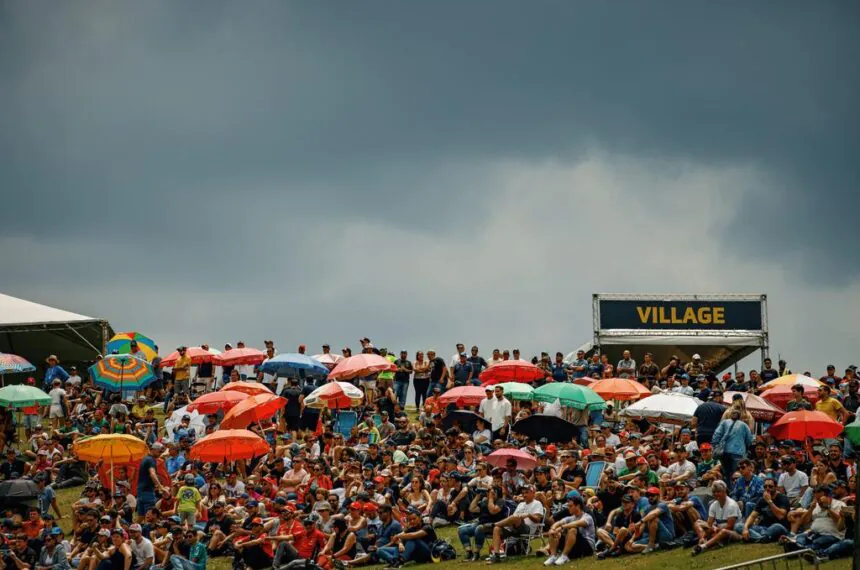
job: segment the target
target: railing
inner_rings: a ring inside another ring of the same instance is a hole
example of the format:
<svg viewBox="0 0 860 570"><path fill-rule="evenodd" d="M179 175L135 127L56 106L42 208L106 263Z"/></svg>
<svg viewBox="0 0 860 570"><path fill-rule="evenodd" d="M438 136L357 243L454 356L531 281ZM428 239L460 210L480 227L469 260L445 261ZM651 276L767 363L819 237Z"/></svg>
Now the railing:
<svg viewBox="0 0 860 570"><path fill-rule="evenodd" d="M732 570L751 569L757 566L761 570L766 570L766 565L769 565L772 570L776 570L784 566L785 570L790 570L790 559L797 558L801 560L800 567L803 568L803 559L809 560L809 565L814 565L815 570L819 570L819 560L814 551L809 549L805 549L787 553L748 561L737 564L716 569L717 570ZM784 561L784 565L779 563Z"/></svg>

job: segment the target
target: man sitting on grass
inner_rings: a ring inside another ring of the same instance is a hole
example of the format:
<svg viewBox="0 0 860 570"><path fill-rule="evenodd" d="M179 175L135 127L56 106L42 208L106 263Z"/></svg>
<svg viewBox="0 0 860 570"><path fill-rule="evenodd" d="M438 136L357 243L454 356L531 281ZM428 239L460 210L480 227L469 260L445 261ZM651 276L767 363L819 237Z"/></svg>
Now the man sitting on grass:
<svg viewBox="0 0 860 570"><path fill-rule="evenodd" d="M726 483L717 480L712 486L714 499L709 508L708 521L700 521L696 526L700 541L692 550L691 555L695 556L716 545L741 540L741 535L735 532L736 523L742 519L740 508L735 500L728 496Z"/></svg>
<svg viewBox="0 0 860 570"><path fill-rule="evenodd" d="M596 536L594 522L590 514L583 511L584 504L581 496L577 492L573 491L567 494L567 503L569 515L554 523L549 532L549 548L550 556L544 561L544 566L562 566L571 560L592 555L594 550Z"/></svg>

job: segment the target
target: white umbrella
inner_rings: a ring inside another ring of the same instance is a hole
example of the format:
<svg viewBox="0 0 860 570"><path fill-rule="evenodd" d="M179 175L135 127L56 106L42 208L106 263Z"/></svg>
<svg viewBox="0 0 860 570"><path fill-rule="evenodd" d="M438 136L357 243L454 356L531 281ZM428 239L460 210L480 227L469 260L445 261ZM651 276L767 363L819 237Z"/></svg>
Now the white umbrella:
<svg viewBox="0 0 860 570"><path fill-rule="evenodd" d="M168 440L173 438L173 429L180 424L183 416L186 415L190 416L189 428L193 428L198 437L204 436L206 427L206 416L201 414L196 410L189 412L186 406L173 411L175 412L163 422L167 433Z"/></svg>
<svg viewBox="0 0 860 570"><path fill-rule="evenodd" d="M312 408L323 408L344 409L359 406L362 402L364 395L362 391L348 382L336 382L327 383L309 394L304 401L305 406Z"/></svg>
<svg viewBox="0 0 860 570"><path fill-rule="evenodd" d="M696 398L676 393L660 393L643 399L621 410L618 415L627 417L652 419L667 422L685 422L691 419L697 407L704 402Z"/></svg>
<svg viewBox="0 0 860 570"><path fill-rule="evenodd" d="M326 366L329 370L333 369L335 365L345 358L343 356L331 353L325 354L318 354L311 357L318 361L322 364Z"/></svg>

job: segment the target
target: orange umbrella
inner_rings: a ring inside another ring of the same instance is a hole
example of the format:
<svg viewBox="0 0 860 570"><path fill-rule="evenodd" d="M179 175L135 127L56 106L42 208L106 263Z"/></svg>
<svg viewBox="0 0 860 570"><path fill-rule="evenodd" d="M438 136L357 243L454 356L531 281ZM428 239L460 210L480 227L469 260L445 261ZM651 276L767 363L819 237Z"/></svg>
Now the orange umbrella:
<svg viewBox="0 0 860 570"><path fill-rule="evenodd" d="M823 413L815 411L798 411L787 413L783 416L769 428L768 432L778 439L783 440L790 440L803 441L807 438L818 439L829 439L836 438L843 430L844 426Z"/></svg>
<svg viewBox="0 0 860 570"><path fill-rule="evenodd" d="M252 423L271 418L281 409L286 405L287 399L271 394L259 394L249 397L238 404L226 413L221 423L221 429L237 429L244 428Z"/></svg>
<svg viewBox="0 0 860 570"><path fill-rule="evenodd" d="M187 406L188 411L192 411L196 410L201 414L213 414L221 410L227 411L248 397L249 396L238 391L220 391L209 393L202 395L197 398Z"/></svg>
<svg viewBox="0 0 860 570"><path fill-rule="evenodd" d="M217 366L257 365L262 363L267 357L266 353L257 349L251 348L235 348L226 351L218 355L213 359L213 363Z"/></svg>
<svg viewBox="0 0 860 570"><path fill-rule="evenodd" d="M794 398L791 385L778 385L762 392L761 397L765 400L777 406L782 409L786 409L787 403ZM809 401L813 407L818 400L818 392L816 387L808 385L802 385L804 397Z"/></svg>
<svg viewBox="0 0 860 570"><path fill-rule="evenodd" d="M398 369L392 362L381 356L374 354L360 354L343 359L337 363L328 376L328 380L349 380L354 378L368 376L375 373L390 371L394 372Z"/></svg>
<svg viewBox="0 0 860 570"><path fill-rule="evenodd" d="M231 382L222 387L218 392L231 391L236 391L248 395L269 394L273 394L271 390L263 384L253 381L240 381L236 382Z"/></svg>
<svg viewBox="0 0 860 570"><path fill-rule="evenodd" d="M191 359L192 365L196 366L202 363L211 362L218 353L211 350L206 350L200 347L188 347L186 350L186 355ZM179 357L178 351L174 351L162 359L162 366L167 367L171 367L175 365Z"/></svg>
<svg viewBox="0 0 860 570"><path fill-rule="evenodd" d="M270 448L267 442L255 433L245 429L219 430L202 438L192 446L188 454L191 459L206 462L224 462L248 459L264 455L270 452Z"/></svg>
<svg viewBox="0 0 860 570"><path fill-rule="evenodd" d="M630 401L635 401L648 396L652 395L651 391L646 387L637 381L623 378L609 378L599 380L588 386L605 400Z"/></svg>
<svg viewBox="0 0 860 570"><path fill-rule="evenodd" d="M798 384L815 387L824 385L824 383L814 378L800 374L790 374L770 381L762 385L762 389L766 390L773 387L780 386L791 386Z"/></svg>

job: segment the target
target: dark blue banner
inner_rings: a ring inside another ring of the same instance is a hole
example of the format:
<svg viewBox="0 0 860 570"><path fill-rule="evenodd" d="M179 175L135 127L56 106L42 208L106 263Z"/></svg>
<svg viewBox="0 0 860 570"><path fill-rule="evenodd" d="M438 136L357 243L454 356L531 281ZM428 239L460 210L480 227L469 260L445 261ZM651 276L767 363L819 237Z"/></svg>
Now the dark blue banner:
<svg viewBox="0 0 860 570"><path fill-rule="evenodd" d="M718 301L606 300L600 299L600 329L709 330L762 330L762 306L760 301Z"/></svg>

